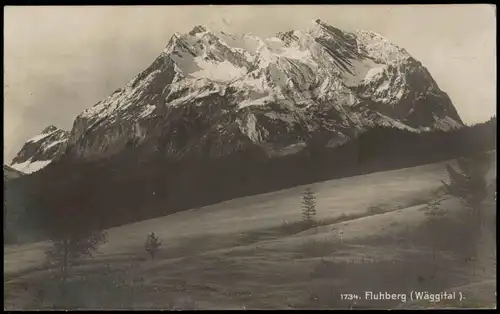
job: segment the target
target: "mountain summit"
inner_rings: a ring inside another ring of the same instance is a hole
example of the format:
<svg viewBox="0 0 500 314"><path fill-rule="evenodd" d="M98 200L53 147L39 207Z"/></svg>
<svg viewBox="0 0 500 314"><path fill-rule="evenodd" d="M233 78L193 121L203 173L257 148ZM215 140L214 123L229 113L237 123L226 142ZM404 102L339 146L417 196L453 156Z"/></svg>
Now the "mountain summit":
<svg viewBox="0 0 500 314"><path fill-rule="evenodd" d="M415 132L434 130L449 130L461 127L463 123L447 94L440 89L425 67L405 50L393 44L381 35L368 31L345 32L320 20L314 20L307 29L282 32L271 38L260 38L250 34L238 35L213 31L202 25L196 26L186 34L175 33L157 59L122 88L77 116L69 135L61 137L66 155L76 159L91 160L106 158L130 148L175 159L193 156L216 158L251 149L259 151L270 158L295 153L319 139L322 146L335 147L356 137L367 129L377 126L390 126ZM16 157L16 164L27 158Z"/></svg>
<svg viewBox="0 0 500 314"><path fill-rule="evenodd" d="M69 132L58 128L54 125L50 125L43 130L40 134L28 140L12 161L10 167L18 171L28 174L35 172L43 168L55 160L64 152L68 138Z"/></svg>

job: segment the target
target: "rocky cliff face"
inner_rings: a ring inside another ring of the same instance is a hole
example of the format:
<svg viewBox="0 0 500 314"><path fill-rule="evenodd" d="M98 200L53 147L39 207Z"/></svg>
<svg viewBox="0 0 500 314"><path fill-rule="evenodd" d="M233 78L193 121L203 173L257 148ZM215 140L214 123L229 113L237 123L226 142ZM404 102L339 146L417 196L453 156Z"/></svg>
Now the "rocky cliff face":
<svg viewBox="0 0 500 314"><path fill-rule="evenodd" d="M55 160L64 152L69 134L69 132L60 129L52 125L43 130L40 134L28 140L13 160L9 166L16 170L28 174L35 172L46 166Z"/></svg>
<svg viewBox="0 0 500 314"><path fill-rule="evenodd" d="M191 155L215 158L250 149L258 150L270 157L296 153L311 143L314 137L320 136L323 140L321 145L333 147L345 143L370 127L380 125L420 132L436 129L447 130L462 127L462 122L448 96L440 89L425 67L406 52L379 35L368 31L345 32L316 19L308 29L279 33L275 37L262 39L249 34L239 35L211 31L201 25L186 34L175 34L158 58L124 87L79 115L75 120L70 134L60 133L61 146L52 150L54 156L63 152L74 158L89 160L105 158L131 148L179 159ZM31 140L16 159L14 165L29 161L51 160L44 155L48 145L41 151L37 141Z"/></svg>

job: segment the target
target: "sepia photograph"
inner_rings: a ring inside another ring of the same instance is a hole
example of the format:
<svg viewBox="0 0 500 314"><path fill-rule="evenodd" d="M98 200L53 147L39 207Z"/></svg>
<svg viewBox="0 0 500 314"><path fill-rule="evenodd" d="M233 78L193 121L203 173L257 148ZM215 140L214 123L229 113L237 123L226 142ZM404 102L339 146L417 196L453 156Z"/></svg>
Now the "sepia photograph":
<svg viewBox="0 0 500 314"><path fill-rule="evenodd" d="M485 4L405 5L291 5L4 6L4 218L4 310L297 310L496 309L496 133L496 5Z"/></svg>

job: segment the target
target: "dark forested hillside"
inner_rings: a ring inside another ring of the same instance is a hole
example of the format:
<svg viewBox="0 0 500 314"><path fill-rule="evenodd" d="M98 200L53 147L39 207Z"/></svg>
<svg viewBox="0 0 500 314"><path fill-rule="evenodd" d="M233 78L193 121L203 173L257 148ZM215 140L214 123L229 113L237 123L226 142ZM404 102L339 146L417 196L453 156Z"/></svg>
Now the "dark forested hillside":
<svg viewBox="0 0 500 314"><path fill-rule="evenodd" d="M308 148L297 154L271 159L266 158L260 150L240 152L224 158L212 160L188 159L181 161L167 160L159 156L141 156L131 151L118 157L95 163L78 164L64 158L36 173L7 183L5 188L4 233L6 242L23 242L42 238L49 232L53 232L59 226L73 223L82 226L109 227L168 214L190 208L202 206L238 197L263 193L318 181L425 164L450 159L496 148L496 117L487 122L448 132L413 133L393 128L376 127L362 134L356 139L336 148L325 148L314 143L321 143L320 139L311 138Z"/></svg>

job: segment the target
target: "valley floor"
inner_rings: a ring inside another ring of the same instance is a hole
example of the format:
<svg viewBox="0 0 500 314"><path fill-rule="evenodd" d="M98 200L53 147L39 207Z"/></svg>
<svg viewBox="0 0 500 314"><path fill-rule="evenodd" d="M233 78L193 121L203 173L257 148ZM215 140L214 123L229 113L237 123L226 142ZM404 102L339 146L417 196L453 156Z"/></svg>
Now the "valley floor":
<svg viewBox="0 0 500 314"><path fill-rule="evenodd" d="M58 294L56 272L43 266L45 243L4 247L4 309L34 309L60 307L95 309L312 309L426 307L440 306L461 307L496 307L496 243L494 226L490 228L481 245L484 254L475 262L466 261L450 249L433 247L422 225L426 218L427 202L439 194L442 180L446 180L445 163L428 165L310 184L317 197L317 227L304 228L299 224L301 212L300 203L304 186L256 196L246 197L107 230L108 241L92 259L83 262L72 269L65 306ZM437 293L445 291L460 291L464 299L435 303L409 301L410 291L425 291ZM164 244L155 259L149 259L144 250L144 241L149 232L155 232ZM408 298L406 303L399 300L366 300L366 291L405 294ZM449 197L441 205L444 210L453 211L459 204ZM342 294L358 294L357 300L344 300ZM497 169L492 169L491 180Z"/></svg>

